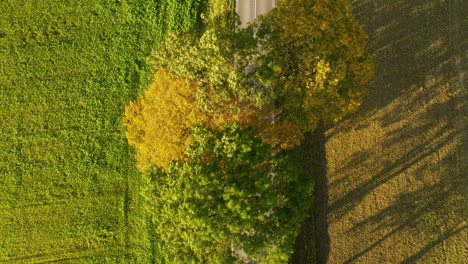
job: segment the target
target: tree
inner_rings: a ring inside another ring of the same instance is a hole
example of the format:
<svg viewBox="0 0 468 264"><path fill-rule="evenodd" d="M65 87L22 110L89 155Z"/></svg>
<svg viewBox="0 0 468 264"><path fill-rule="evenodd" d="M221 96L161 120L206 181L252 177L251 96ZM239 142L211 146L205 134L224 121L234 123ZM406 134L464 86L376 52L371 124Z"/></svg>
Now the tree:
<svg viewBox="0 0 468 264"><path fill-rule="evenodd" d="M170 77L165 70L159 70L154 77L155 80L145 92L141 99L131 103L126 107L125 112L124 124L126 125L126 134L129 144L137 149L137 166L142 172L153 164L163 169L171 160L182 160L186 158L184 152L187 146L188 132L191 126L202 123L207 124L214 128L221 127L227 122L232 122L237 120L233 114L231 114L228 108L223 108L224 111L209 113L198 108L195 99L197 88L196 84L188 83L182 79Z"/></svg>
<svg viewBox="0 0 468 264"><path fill-rule="evenodd" d="M320 119L338 120L348 113L356 110L362 101L365 90L364 86L372 74L372 65L370 57L364 50L365 42L367 37L361 27L352 14L352 8L349 2L345 0L321 0L317 1L303 0L289 0L280 2L277 8L261 18L258 23L251 26L256 31L261 51L251 58L249 63L250 75L271 88L276 97L282 102L282 118L292 121L305 131L312 131Z"/></svg>
<svg viewBox="0 0 468 264"><path fill-rule="evenodd" d="M252 31L248 29L240 30L236 29L236 18L230 11L211 18L205 18L205 29L200 35L191 30L169 34L163 42L156 48L149 59L155 69L165 68L172 76L185 79L198 85L197 100L199 106L206 110L216 111L212 104L226 103L234 97L244 101L248 100L258 106L269 103L271 98L266 90L259 86L254 90L250 80L245 80L245 68L243 64L246 57L255 52L257 46L257 42Z"/></svg>
<svg viewBox="0 0 468 264"><path fill-rule="evenodd" d="M202 124L214 129L222 128L225 123L240 123L245 127L249 126L253 127L258 135L267 143L271 144L276 149L287 149L299 145L303 135L301 131L293 124L281 121L272 124L266 117L275 110L267 106L260 108L246 102L237 101L233 99L224 104L213 105L217 111L209 111L201 109L196 102L197 84L187 82L183 79L170 77L165 69L158 71L154 77L154 81L139 100L130 103L125 110L124 124L127 128L125 132L130 145L137 149L137 166L142 172L153 164L163 169L172 160L188 160L184 152L189 142L189 130L193 125Z"/></svg>
<svg viewBox="0 0 468 264"><path fill-rule="evenodd" d="M146 200L146 208L151 216L156 228L156 232L161 240L160 255L166 263L237 263L241 259L232 251L241 250L247 253L249 259L253 259L262 263L286 263L292 251L292 246L298 231L299 226L305 215L312 190L312 183L302 181L299 173L286 156L273 155L269 145L264 144L251 128L242 128L238 125L226 125L222 130L213 130L200 126L194 127L191 133L193 140L185 153L191 157L191 161L172 162L165 172L155 167L145 173L148 183L144 193Z"/></svg>

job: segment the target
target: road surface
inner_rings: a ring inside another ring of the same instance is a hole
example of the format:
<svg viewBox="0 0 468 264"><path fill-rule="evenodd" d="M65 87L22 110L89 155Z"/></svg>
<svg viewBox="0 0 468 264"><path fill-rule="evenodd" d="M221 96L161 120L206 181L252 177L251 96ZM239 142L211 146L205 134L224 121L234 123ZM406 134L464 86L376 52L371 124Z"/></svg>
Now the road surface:
<svg viewBox="0 0 468 264"><path fill-rule="evenodd" d="M236 10L240 17L242 23L241 27L245 27L248 23L254 21L255 18L262 14L266 13L270 10L276 6L276 0L236 0Z"/></svg>

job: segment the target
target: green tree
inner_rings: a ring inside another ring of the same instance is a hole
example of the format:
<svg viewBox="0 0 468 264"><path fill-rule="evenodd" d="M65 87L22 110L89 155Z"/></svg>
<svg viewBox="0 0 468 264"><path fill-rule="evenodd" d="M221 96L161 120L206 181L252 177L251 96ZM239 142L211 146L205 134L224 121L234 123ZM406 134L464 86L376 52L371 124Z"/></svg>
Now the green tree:
<svg viewBox="0 0 468 264"><path fill-rule="evenodd" d="M292 251L292 246L300 224L305 215L312 190L311 182L304 182L287 157L272 154L269 145L262 144L262 140L249 128L242 128L238 125L227 125L222 130L213 130L200 126L193 127L192 133L192 141L186 152L191 157L191 161L171 163L165 172L155 167L145 173L148 183L144 193L146 200L146 207L152 218L161 241L160 248L162 260L168 263L236 263L242 261L232 250L243 250L252 259L266 263L286 263Z"/></svg>
<svg viewBox="0 0 468 264"><path fill-rule="evenodd" d="M203 109L214 111L213 104L225 103L233 98L240 100L248 100L259 106L269 102L268 91L264 89L254 89L249 81L245 79L245 59L256 51L257 42L251 29L236 30L236 18L230 11L209 19L205 18L205 29L200 35L193 30L169 34L151 55L150 62L156 70L162 68L167 69L170 74L176 77L183 78L198 85L197 102Z"/></svg>

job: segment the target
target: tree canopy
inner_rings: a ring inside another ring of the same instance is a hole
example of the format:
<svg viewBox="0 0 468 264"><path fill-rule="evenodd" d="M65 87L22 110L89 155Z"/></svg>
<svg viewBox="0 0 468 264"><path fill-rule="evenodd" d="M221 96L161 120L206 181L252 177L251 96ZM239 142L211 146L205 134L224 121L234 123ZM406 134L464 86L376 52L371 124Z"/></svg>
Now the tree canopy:
<svg viewBox="0 0 468 264"><path fill-rule="evenodd" d="M372 64L369 56L364 49L367 37L352 13L352 8L349 2L345 0L322 0L318 1L300 0L289 0L280 2L277 8L261 18L257 24L251 26L256 29L258 40L261 44L261 51L250 63L252 74L269 85L278 99L282 102L282 118L293 121L305 131L312 131L320 119L327 119L337 121L350 112L355 111L362 101L365 89L365 85L372 75Z"/></svg>
<svg viewBox="0 0 468 264"><path fill-rule="evenodd" d="M147 208L155 224L156 232L162 240L160 253L168 263L232 263L239 259L232 251L243 250L252 259L266 263L286 263L292 251L292 246L300 224L305 215L312 190L311 182L304 182L295 168L286 156L272 154L269 145L263 144L261 138L257 137L251 128L242 128L238 125L226 125L222 130L213 130L200 126L194 127L192 131L193 140L185 152L191 157L191 161L172 162L165 173L156 167L145 173L148 183L145 193Z"/></svg>
<svg viewBox="0 0 468 264"><path fill-rule="evenodd" d="M137 149L137 166L143 171L153 164L163 169L171 160L179 160L185 158L184 152L187 145L188 131L192 125L203 123L207 124L214 128L216 127L221 128L226 122L235 122L237 119L228 110L209 113L198 108L195 99L197 88L196 84L189 83L182 79L170 77L163 68L157 72L154 77L154 81L149 88L144 94L141 99L131 103L126 107L124 123L127 127L126 134L129 144Z"/></svg>
<svg viewBox="0 0 468 264"><path fill-rule="evenodd" d="M249 100L258 106L277 100L281 103L278 108L281 113L278 118L293 122L304 131L313 131L320 119L339 120L345 115L356 110L362 101L366 85L372 74L372 64L369 56L364 49L367 36L353 15L350 3L345 0L322 0L318 1L300 0L280 1L276 8L260 18L257 22L244 29L236 29L233 23L207 23L205 31L199 36L189 31L175 33L165 40L152 55L151 60L156 68L167 68L171 75L182 77L199 84L197 103L208 110L211 103L229 100L232 96ZM221 15L213 21L233 19L230 15Z"/></svg>
<svg viewBox="0 0 468 264"><path fill-rule="evenodd" d="M313 131L321 119L338 120L348 113L356 110L363 98L364 86L372 74L371 59L364 50L366 35L353 16L350 4L345 0L289 0L280 2L277 7L246 28L237 28L238 22L231 12L217 12L216 17L204 18L204 28L171 33L158 47L149 59L155 70L155 79L140 100L130 103L125 112L126 133L130 144L137 149L137 163L147 181L147 186L144 191L147 212L151 215L158 241L158 255L163 263L232 263L243 261L236 252L245 252L249 258L264 263L286 263L292 252L292 245L309 204L313 185L309 177L302 177L283 151L299 145L305 132Z"/></svg>
<svg viewBox="0 0 468 264"><path fill-rule="evenodd" d="M183 78L191 82L198 84L197 99L198 104L205 110L214 110L213 104L229 101L233 96L242 100L248 100L259 106L269 102L270 97L266 89L252 89L250 81L245 79L245 69L242 65L247 56L255 52L257 43L252 30L236 29L235 17L230 13L222 13L210 20L206 19L205 29L202 33L198 34L192 30L172 33L160 44L150 57L150 61L155 69L165 68L173 76Z"/></svg>

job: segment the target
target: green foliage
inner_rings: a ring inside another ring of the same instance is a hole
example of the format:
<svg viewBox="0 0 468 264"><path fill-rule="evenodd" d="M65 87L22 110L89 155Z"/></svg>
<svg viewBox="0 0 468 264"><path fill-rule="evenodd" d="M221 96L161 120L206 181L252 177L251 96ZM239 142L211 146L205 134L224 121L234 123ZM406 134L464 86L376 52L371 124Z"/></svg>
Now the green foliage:
<svg viewBox="0 0 468 264"><path fill-rule="evenodd" d="M238 125L227 125L221 130L212 130L199 126L194 127L192 131L193 142L186 150L192 160L188 162L173 162L167 167L167 172L154 168L146 173L147 187L144 193L146 200L146 209L152 216L156 231L161 240L160 256L163 263L234 263L240 261L231 250L244 250L249 258L265 263L286 263L292 251L292 245L297 233L300 222L304 218L312 190L311 183L299 181L299 174L287 157L271 154L269 145L262 144L262 140L254 134L252 129L242 128Z"/></svg>
<svg viewBox="0 0 468 264"><path fill-rule="evenodd" d="M200 35L195 34L192 30L170 34L153 53L150 60L155 69L165 68L171 75L182 78L199 85L197 100L200 106L207 110L213 110L213 104L218 104L229 100L233 97L250 100L258 105L268 102L267 89L253 89L252 81L245 80L245 70L241 64L249 54L254 53L257 43L251 30L236 30L236 16L228 12L214 18L205 20L205 31Z"/></svg>
<svg viewBox="0 0 468 264"><path fill-rule="evenodd" d="M203 1L199 0L160 0L158 1L153 1L152 5L154 5L157 11L155 19L156 25L158 26L159 32L157 40L159 41L162 40L166 33L171 32L178 31L182 31L195 25L201 26L201 18L199 12L206 8L206 2L203 6Z"/></svg>

